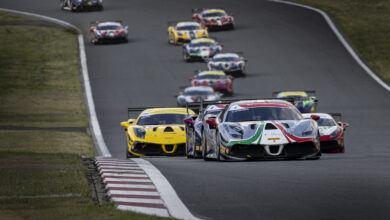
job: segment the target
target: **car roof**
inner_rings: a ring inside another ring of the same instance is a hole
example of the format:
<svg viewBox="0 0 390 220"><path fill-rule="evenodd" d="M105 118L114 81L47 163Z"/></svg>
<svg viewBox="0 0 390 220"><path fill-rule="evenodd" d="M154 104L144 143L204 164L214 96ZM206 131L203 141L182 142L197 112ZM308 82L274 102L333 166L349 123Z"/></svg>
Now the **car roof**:
<svg viewBox="0 0 390 220"><path fill-rule="evenodd" d="M301 115L305 116L303 117L305 118L309 118L313 115L316 115L320 117L320 118L333 119L334 119L330 114L324 113L306 113Z"/></svg>
<svg viewBox="0 0 390 220"><path fill-rule="evenodd" d="M209 38L197 38L199 39L195 39L191 40L191 43L198 43L207 42L212 43L217 42L213 39Z"/></svg>
<svg viewBox="0 0 390 220"><path fill-rule="evenodd" d="M98 26L102 26L115 25L121 26L122 24L120 22L108 21L106 22L102 22L98 23Z"/></svg>
<svg viewBox="0 0 390 220"><path fill-rule="evenodd" d="M205 71L201 72L198 74L199 76L206 75L219 75L224 76L226 75L225 72L221 71Z"/></svg>
<svg viewBox="0 0 390 220"><path fill-rule="evenodd" d="M248 100L235 102L230 104L229 110L233 110L243 108L266 107L271 107L290 108L295 108L295 106L289 102L288 102L284 100L270 99L272 100Z"/></svg>
<svg viewBox="0 0 390 220"><path fill-rule="evenodd" d="M306 92L302 91L286 91L278 93L277 97L278 95L278 97L289 96L308 96L308 94Z"/></svg>
<svg viewBox="0 0 390 220"><path fill-rule="evenodd" d="M191 113L189 114L194 114L194 112L193 111L189 109L189 112L187 113L187 109L185 108L152 108L144 110L141 114L142 115L146 113L153 114L185 114Z"/></svg>
<svg viewBox="0 0 390 220"><path fill-rule="evenodd" d="M187 22L178 22L176 26L177 27L189 26L193 25L200 26L200 24L196 22L189 21Z"/></svg>
<svg viewBox="0 0 390 220"><path fill-rule="evenodd" d="M235 53L220 53L218 54L217 54L213 57L215 58L230 57L234 57L239 58L239 55Z"/></svg>
<svg viewBox="0 0 390 220"><path fill-rule="evenodd" d="M193 87L188 87L183 91L187 91L185 92L190 91L214 91L213 88L206 86L191 86Z"/></svg>
<svg viewBox="0 0 390 220"><path fill-rule="evenodd" d="M217 12L226 13L225 10L221 9L206 9L201 12L203 13L213 13Z"/></svg>

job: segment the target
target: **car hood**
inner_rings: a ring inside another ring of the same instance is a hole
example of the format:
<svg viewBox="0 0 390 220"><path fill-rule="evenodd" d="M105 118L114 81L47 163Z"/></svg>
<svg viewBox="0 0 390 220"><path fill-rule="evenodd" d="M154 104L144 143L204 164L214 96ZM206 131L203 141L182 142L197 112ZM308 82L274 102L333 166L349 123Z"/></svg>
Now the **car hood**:
<svg viewBox="0 0 390 220"><path fill-rule="evenodd" d="M133 140L138 141L149 143L160 144L176 144L185 143L186 139L185 134L185 126L183 125L147 125L143 126L132 126L128 129L131 136ZM141 138L136 137L133 131L133 128L140 128L145 130L146 132L144 139L139 139Z"/></svg>
<svg viewBox="0 0 390 220"><path fill-rule="evenodd" d="M316 122L310 119L305 120L292 120L270 121L259 121L241 122L233 123L225 122L218 126L224 141L228 142L230 146L237 144L250 144L273 145L278 145L290 143L312 141L316 138L318 129Z"/></svg>

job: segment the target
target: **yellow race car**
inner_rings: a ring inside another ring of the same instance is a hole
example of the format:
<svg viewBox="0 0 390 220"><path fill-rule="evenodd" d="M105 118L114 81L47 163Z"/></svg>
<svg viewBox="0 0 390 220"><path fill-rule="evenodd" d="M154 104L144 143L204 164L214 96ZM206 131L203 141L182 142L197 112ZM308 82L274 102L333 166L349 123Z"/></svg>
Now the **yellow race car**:
<svg viewBox="0 0 390 220"><path fill-rule="evenodd" d="M189 43L192 39L203 38L207 38L208 36L208 32L206 27L196 22L179 22L174 26L170 26L168 27L168 31L169 43L179 45L181 45L185 43Z"/></svg>
<svg viewBox="0 0 390 220"><path fill-rule="evenodd" d="M126 150L127 158L149 155L184 155L185 153L186 134L184 120L189 115L195 114L192 110L184 108L151 108L147 109L137 108L129 108L128 113L142 111L139 115L137 119L130 119L127 121L121 122L121 126L125 127L127 145Z"/></svg>

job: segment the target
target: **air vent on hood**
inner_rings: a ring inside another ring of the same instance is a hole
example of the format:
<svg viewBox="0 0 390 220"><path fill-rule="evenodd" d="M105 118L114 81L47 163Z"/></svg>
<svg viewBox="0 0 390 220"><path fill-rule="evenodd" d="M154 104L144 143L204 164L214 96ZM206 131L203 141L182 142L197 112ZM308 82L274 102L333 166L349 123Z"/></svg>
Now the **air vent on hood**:
<svg viewBox="0 0 390 220"><path fill-rule="evenodd" d="M267 123L265 127L265 130L273 130L277 129L276 126L271 123Z"/></svg>
<svg viewBox="0 0 390 220"><path fill-rule="evenodd" d="M154 133L156 131L158 127L154 127L153 130Z"/></svg>
<svg viewBox="0 0 390 220"><path fill-rule="evenodd" d="M184 131L184 127L180 126L180 128L183 132Z"/></svg>
<svg viewBox="0 0 390 220"><path fill-rule="evenodd" d="M256 124L251 124L250 127L253 131L256 127Z"/></svg>
<svg viewBox="0 0 390 220"><path fill-rule="evenodd" d="M173 128L171 127L166 127L164 130L164 132L174 132Z"/></svg>
<svg viewBox="0 0 390 220"><path fill-rule="evenodd" d="M284 127L289 128L291 127L286 123L282 123Z"/></svg>

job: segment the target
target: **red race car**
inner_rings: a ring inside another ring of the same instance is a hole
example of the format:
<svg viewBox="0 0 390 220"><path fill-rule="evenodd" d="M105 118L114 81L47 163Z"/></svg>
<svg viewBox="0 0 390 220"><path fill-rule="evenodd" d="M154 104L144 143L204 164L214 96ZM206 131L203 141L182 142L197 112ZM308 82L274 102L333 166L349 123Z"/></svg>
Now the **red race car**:
<svg viewBox="0 0 390 220"><path fill-rule="evenodd" d="M344 153L345 148L344 145L344 133L346 128L350 124L341 122L341 113L309 113L307 114L303 114L304 118L308 119L314 117L319 117L317 123L319 128L320 138L320 144L321 152L330 153ZM334 117L337 117L340 121L336 122Z"/></svg>
<svg viewBox="0 0 390 220"><path fill-rule="evenodd" d="M193 9L192 11L193 15L192 17L194 21L198 22L202 24L208 28L208 30L225 30L234 29L234 20L233 16L228 14L222 9Z"/></svg>
<svg viewBox="0 0 390 220"><path fill-rule="evenodd" d="M194 77L190 78L192 87L193 86L207 86L211 87L216 91L223 93L225 96L229 96L233 94L232 82L234 79L234 77L225 74L224 72L220 71L203 71L201 72L200 72L196 75Z"/></svg>

